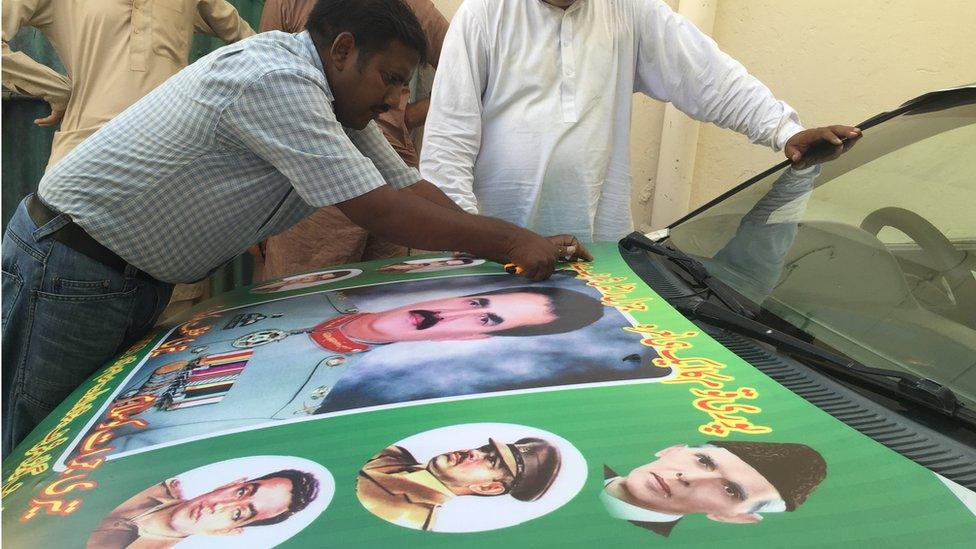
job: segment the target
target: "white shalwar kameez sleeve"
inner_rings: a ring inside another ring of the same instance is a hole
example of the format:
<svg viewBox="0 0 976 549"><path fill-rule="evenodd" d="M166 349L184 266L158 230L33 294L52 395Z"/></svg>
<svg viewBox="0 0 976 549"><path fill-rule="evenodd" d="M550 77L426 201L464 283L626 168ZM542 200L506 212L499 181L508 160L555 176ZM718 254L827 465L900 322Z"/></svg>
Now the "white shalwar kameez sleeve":
<svg viewBox="0 0 976 549"><path fill-rule="evenodd" d="M468 211L502 218L545 235L567 233L586 241L617 240L633 228L630 210L630 125L633 93L639 92L672 104L690 116L741 132L754 142L780 149L794 133L802 130L795 111L775 97L739 63L720 51L713 41L659 0L578 0L565 11L538 0L467 0L459 9L446 36L433 89L421 157L421 174Z"/></svg>

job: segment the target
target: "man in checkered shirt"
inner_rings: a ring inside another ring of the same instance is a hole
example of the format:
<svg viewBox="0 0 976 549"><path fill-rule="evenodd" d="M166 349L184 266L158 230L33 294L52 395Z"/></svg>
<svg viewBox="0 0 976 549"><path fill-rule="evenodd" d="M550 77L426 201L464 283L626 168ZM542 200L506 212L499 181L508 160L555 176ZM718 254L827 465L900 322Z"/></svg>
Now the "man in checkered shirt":
<svg viewBox="0 0 976 549"><path fill-rule="evenodd" d="M265 33L218 50L186 68L111 121L46 173L36 196L28 197L19 207L3 238L3 456L96 368L147 333L166 304L173 284L200 280L250 246L293 225L316 208L334 204L353 221L383 239L415 248L460 250L498 261L518 263L533 280L548 278L558 256L590 257L572 236L542 237L505 221L465 213L399 158L372 120L395 104L426 51L425 36L413 13L399 0L321 0L309 17L306 33Z"/></svg>

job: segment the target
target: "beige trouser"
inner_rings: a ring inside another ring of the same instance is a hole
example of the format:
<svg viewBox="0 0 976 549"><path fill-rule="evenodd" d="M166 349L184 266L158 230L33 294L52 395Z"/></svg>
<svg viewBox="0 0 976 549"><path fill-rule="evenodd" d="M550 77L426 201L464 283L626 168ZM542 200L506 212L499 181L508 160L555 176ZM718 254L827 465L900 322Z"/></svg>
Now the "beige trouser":
<svg viewBox="0 0 976 549"><path fill-rule="evenodd" d="M169 303L157 320L157 326L163 323L169 318L183 312L195 305L206 299L210 296L210 286L209 279L205 279L198 282L190 284L178 284L174 286L173 292Z"/></svg>

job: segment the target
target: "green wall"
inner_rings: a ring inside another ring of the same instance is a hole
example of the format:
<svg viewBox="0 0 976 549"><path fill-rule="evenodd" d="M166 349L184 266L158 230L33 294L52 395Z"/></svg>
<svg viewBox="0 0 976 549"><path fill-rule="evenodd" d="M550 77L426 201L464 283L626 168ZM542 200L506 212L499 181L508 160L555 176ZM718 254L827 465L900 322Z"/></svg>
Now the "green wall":
<svg viewBox="0 0 976 549"><path fill-rule="evenodd" d="M33 120L47 115L50 111L47 104L41 100L4 93L2 108L2 176L2 224L4 229L21 199L35 190L43 174L50 151L54 128L41 128L33 124ZM64 68L50 44L40 32L33 28L24 27L11 42L12 49L26 52L34 59L63 73ZM250 284L253 270L253 261L246 254L236 258L216 272L211 278L211 289L213 294L218 294L246 284ZM256 30L264 4L264 0L229 0ZM223 45L219 39L198 34L194 40L191 52L191 62Z"/></svg>

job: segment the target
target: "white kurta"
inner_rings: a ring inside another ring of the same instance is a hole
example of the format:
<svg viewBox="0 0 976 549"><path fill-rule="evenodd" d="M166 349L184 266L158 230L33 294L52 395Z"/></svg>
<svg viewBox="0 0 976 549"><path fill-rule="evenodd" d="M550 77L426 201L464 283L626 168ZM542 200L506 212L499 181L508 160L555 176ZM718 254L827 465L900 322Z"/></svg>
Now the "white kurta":
<svg viewBox="0 0 976 549"><path fill-rule="evenodd" d="M546 235L569 232L584 241L615 240L632 230L630 207L630 127L633 93L638 92L672 104L692 117L743 133L753 142L781 149L789 137L802 130L795 110L775 99L770 91L698 29L659 0L578 0L566 11L537 0L466 0L454 17L444 43L434 84L421 156L421 174L469 212L499 217Z"/></svg>

